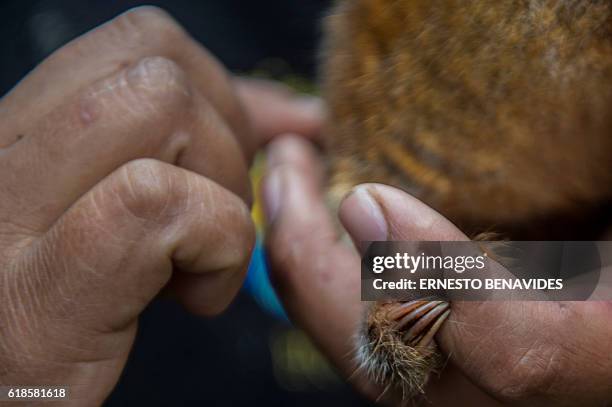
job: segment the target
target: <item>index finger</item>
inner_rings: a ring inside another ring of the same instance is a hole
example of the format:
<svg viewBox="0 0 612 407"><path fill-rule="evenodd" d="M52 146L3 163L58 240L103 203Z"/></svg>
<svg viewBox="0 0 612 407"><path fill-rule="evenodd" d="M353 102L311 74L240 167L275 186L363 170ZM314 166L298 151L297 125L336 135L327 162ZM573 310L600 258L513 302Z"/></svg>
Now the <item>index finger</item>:
<svg viewBox="0 0 612 407"><path fill-rule="evenodd" d="M253 128L253 136L260 144L268 141L277 136L288 133L296 134L315 141L319 141L325 115L325 108L320 98L316 97L296 94L292 89L277 82L260 79L243 78L237 77L234 82L240 99L243 103Z"/></svg>

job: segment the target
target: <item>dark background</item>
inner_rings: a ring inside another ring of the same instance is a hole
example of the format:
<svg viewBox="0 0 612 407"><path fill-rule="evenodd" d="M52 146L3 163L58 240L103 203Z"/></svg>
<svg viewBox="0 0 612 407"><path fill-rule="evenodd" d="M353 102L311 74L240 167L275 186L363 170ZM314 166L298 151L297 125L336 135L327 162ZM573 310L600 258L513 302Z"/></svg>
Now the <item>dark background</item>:
<svg viewBox="0 0 612 407"><path fill-rule="evenodd" d="M0 0L0 50L2 63L0 69L0 94L4 94L22 77L53 51L68 41L123 12L133 7L146 4L159 6L174 16L195 38L201 42L231 70L239 72L249 72L267 60L278 58L284 60L292 72L310 77L315 73L316 49L320 32L320 21L330 4L330 0L192 0L183 0L150 2L103 0L93 1L65 0Z"/></svg>
<svg viewBox="0 0 612 407"><path fill-rule="evenodd" d="M174 303L158 300L142 315L138 336L127 367L116 389L107 402L106 406L130 406L137 405L160 406L205 405L239 406L254 405L330 406L359 405L364 403L340 380L336 377L301 332L261 309L248 293L243 292L223 316L210 320L190 316ZM330 2L322 0L216 0L192 1L152 2L168 11L197 39L209 49L232 71L243 73L263 70L272 76L281 76L291 73L311 80L315 75L320 22ZM130 8L142 4L136 1L22 0L0 1L0 95L4 95L25 75L53 51L68 41Z"/></svg>

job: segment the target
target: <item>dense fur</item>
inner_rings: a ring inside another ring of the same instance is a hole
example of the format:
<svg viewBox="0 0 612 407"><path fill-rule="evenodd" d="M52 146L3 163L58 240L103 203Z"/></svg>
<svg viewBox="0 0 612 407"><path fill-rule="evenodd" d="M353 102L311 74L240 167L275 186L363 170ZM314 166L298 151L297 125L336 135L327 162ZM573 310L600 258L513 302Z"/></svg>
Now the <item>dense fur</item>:
<svg viewBox="0 0 612 407"><path fill-rule="evenodd" d="M327 32L322 75L323 89L331 110L326 137L331 170L331 193L336 202L357 183L380 182L402 187L442 213L472 237L487 231L509 239L596 239L612 219L612 0L347 0L340 2L326 22ZM359 339L357 358L371 379L387 388L398 387L405 399L421 393L431 372L439 368L441 357L433 347L418 349L409 346L378 306L371 307Z"/></svg>
<svg viewBox="0 0 612 407"><path fill-rule="evenodd" d="M512 239L595 238L612 215L612 1L560 0L349 0L340 3L328 18L323 70L324 92L331 108L326 137L332 172L332 192L339 198L357 183L380 182L400 186L447 216L471 235L492 230Z"/></svg>

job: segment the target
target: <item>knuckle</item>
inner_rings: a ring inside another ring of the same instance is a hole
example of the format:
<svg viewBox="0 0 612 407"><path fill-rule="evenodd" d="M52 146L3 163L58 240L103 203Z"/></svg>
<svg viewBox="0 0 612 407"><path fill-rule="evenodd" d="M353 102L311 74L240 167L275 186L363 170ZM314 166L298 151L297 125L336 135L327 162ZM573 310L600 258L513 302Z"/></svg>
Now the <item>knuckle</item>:
<svg viewBox="0 0 612 407"><path fill-rule="evenodd" d="M177 181L168 170L167 165L152 159L138 159L125 164L120 170L113 186L121 204L131 216L148 221L159 221L171 215L175 211L180 194L177 194Z"/></svg>
<svg viewBox="0 0 612 407"><path fill-rule="evenodd" d="M136 100L127 99L133 108L144 107L150 112L180 113L191 101L191 93L186 74L178 64L171 59L161 56L144 57L126 74L127 78L126 82L132 94L136 96Z"/></svg>
<svg viewBox="0 0 612 407"><path fill-rule="evenodd" d="M184 120L192 114L192 94L186 74L173 60L163 57L155 56L142 58L132 67L116 76L94 83L78 95L75 106L75 121L78 128L88 128L98 121L106 124L111 123L121 128L134 130L127 133L134 137L144 134L152 143L165 142L168 135L172 133L179 122Z"/></svg>

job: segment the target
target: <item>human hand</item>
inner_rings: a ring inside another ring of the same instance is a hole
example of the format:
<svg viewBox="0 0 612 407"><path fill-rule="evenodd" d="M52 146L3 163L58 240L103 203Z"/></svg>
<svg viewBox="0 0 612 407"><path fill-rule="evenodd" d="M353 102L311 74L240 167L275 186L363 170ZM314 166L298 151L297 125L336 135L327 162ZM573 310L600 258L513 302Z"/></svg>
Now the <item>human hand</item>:
<svg viewBox="0 0 612 407"><path fill-rule="evenodd" d="M251 193L247 170L255 150L279 132L293 131L309 137L319 130L322 109L313 101L299 98L277 86L232 77L166 13L149 7L135 9L80 37L53 54L0 101L0 272L0 385L71 385L71 403L78 405L99 405L113 388L126 361L136 331L138 315L160 291L166 290L192 312L203 315L214 315L225 308L240 287L254 242L254 230L249 213Z"/></svg>
<svg viewBox="0 0 612 407"><path fill-rule="evenodd" d="M612 304L605 302L453 302L450 316L436 336L437 343L450 360L440 378L432 378L425 395L428 401L440 405L494 405L500 402L527 405L607 405L612 399L612 323ZM379 399L384 390L369 381L355 363L355 337L364 316L365 304L360 301L360 257L354 249L340 239L333 220L324 202L321 164L313 149L305 141L289 137L276 140L269 147L269 168L263 187L267 216L270 223L267 235L267 245L274 281L292 320L306 331L341 372L361 391L372 399ZM354 241L397 240L428 241L467 240L466 236L441 215L408 194L387 186L371 184L358 187L342 202L339 214L342 223ZM398 395L384 393L383 401L398 403Z"/></svg>

